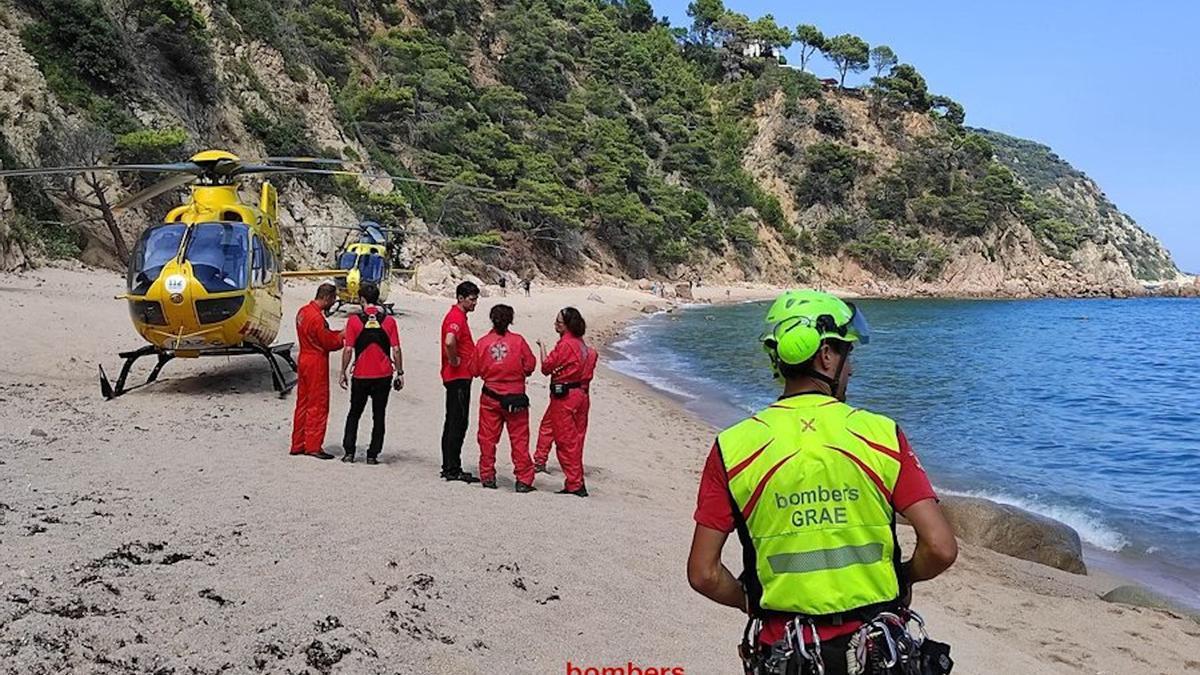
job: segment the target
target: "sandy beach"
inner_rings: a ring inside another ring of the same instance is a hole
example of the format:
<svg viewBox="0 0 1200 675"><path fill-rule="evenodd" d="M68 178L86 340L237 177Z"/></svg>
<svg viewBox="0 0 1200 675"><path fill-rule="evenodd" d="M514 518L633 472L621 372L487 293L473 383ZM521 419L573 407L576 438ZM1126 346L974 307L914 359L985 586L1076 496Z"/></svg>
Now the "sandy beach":
<svg viewBox="0 0 1200 675"><path fill-rule="evenodd" d="M287 456L294 397L275 396L261 358L175 360L157 384L107 403L100 396L95 367L118 368L116 352L141 345L120 302L123 279L112 271L48 269L0 277L3 355L0 379L0 673L566 673L567 666L683 668L688 674L741 673L735 650L744 621L737 612L714 605L689 589L684 572L697 479L715 430L635 381L601 367L593 389L592 422L585 458L590 499L556 495L562 474L538 475L536 494L515 495L505 439L498 453L499 491L438 480L444 395L437 374L437 329L451 300L394 290L409 385L389 405L387 442L378 467ZM1121 582L1101 575L1080 577L964 544L957 564L940 579L917 587L915 603L935 637L952 644L957 673L1171 673L1200 671L1200 623L1165 612L1105 603L1096 595ZM518 333L551 343L553 315L566 303L581 308L596 339L610 337L645 304L665 304L644 292L611 288L536 288L532 298L510 292ZM290 283L280 341L292 340L293 318L316 284ZM334 385L327 448L336 454L349 397ZM545 378L534 376L529 389L537 418L546 405ZM471 328L482 336L494 297L482 297ZM478 457L474 419L464 450L464 466L474 471ZM729 300L764 296L764 289L731 289ZM724 289L701 287L696 294L724 300ZM740 570L736 543L727 548L729 567Z"/></svg>

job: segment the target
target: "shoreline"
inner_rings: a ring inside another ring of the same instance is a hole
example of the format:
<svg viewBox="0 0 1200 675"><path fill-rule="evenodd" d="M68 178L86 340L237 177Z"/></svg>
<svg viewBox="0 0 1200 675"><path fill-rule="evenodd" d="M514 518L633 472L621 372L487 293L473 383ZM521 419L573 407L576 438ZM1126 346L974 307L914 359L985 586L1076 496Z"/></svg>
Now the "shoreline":
<svg viewBox="0 0 1200 675"><path fill-rule="evenodd" d="M1107 590L1126 584L1141 586L1158 593L1194 611L1200 612L1200 600L1193 581L1191 585L1179 578L1179 573L1172 564L1143 555L1122 554L1121 550L1109 550L1084 539L1081 534L1082 553L1089 570L1087 576L1104 580L1101 584L1110 586ZM637 365L620 345L635 338L630 333L637 330L637 324L651 317L643 316L630 320L604 348L611 356L604 363L615 375L673 404L681 413L713 429L714 437L721 427L717 420L727 418L737 420L749 414L734 405L703 394L695 389L685 394L650 373L637 373ZM1075 526L1010 499L986 495L987 490L962 492L934 486L939 494L955 495L960 494L984 498L999 504L1007 504L1027 513L1065 524L1079 533ZM684 311L700 305L678 307L678 311ZM741 302L755 302L766 298L741 300ZM711 304L739 304L738 301Z"/></svg>
<svg viewBox="0 0 1200 675"><path fill-rule="evenodd" d="M395 290L408 385L389 402L387 436L378 467L287 456L294 397L275 397L264 364L248 357L172 361L154 386L105 402L96 390L95 369L138 342L123 304L110 300L123 281L114 273L44 270L0 279L11 314L0 336L19 358L0 364L0 396L10 420L0 435L0 672L212 671L416 673L563 672L564 663L597 667L616 664L678 665L691 675L725 674L739 668L734 646L745 622L737 611L715 605L690 590L683 569L691 534L696 484L715 431L672 401L605 365L595 379L587 452L588 499L555 495L562 477L555 461L534 494L514 495L507 443L497 453L498 491L438 480L444 393L438 375L438 327L452 299ZM918 588L918 606L936 639L952 643L958 672L1046 675L1099 671L1149 675L1200 666L1200 626L1166 612L1101 602L1099 582L963 544L958 563L946 574ZM485 296L470 323L482 335L488 306L502 300L517 309L515 329L531 341L552 339L555 310L571 303L583 310L596 346L639 317L645 303L666 304L636 290L592 287L536 288L533 298ZM347 396L334 383L326 447L337 453ZM314 283L289 283L284 290L286 317L311 298ZM527 385L536 418L548 401L544 376L535 375ZM474 412L462 458L469 471L477 465ZM279 342L294 339L294 322L283 321ZM731 569L741 569L734 543L725 559ZM912 547L911 531L900 527L902 546Z"/></svg>

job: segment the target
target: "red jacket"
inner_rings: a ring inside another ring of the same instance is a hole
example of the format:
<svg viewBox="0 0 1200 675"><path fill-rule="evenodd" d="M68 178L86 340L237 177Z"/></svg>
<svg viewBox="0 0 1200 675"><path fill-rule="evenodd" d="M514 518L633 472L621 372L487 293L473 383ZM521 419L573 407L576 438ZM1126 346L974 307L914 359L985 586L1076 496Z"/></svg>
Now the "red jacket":
<svg viewBox="0 0 1200 675"><path fill-rule="evenodd" d="M525 379L532 374L536 367L536 360L527 342L520 334L509 332L504 335L498 335L493 329L475 345L474 357L471 363L471 375L482 378L484 386L498 394L516 394L525 393Z"/></svg>
<svg viewBox="0 0 1200 675"><path fill-rule="evenodd" d="M300 356L318 356L326 358L329 352L336 351L342 347L342 332L329 329L324 312L314 300L302 307L297 314L296 320L297 326L297 338Z"/></svg>
<svg viewBox="0 0 1200 675"><path fill-rule="evenodd" d="M593 378L599 354L581 339L567 332L562 334L558 342L542 362L542 373L550 376L553 383L589 383Z"/></svg>

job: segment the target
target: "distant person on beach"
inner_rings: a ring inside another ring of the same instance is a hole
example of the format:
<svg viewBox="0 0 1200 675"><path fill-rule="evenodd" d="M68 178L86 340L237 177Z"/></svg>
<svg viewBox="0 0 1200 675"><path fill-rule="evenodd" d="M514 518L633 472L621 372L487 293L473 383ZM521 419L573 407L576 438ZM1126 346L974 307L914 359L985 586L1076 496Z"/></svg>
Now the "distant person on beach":
<svg viewBox="0 0 1200 675"><path fill-rule="evenodd" d="M290 455L302 455L323 459L332 459L332 455L324 452L323 447L329 412L329 354L342 346L342 332L330 330L324 313L335 303L337 296L336 285L327 282L319 286L314 300L302 307L296 315L296 328L299 351L296 394L296 402L290 451Z"/></svg>
<svg viewBox="0 0 1200 675"><path fill-rule="evenodd" d="M515 491L519 493L532 492L535 473L529 450L529 399L526 393L526 379L536 370L537 362L526 340L520 335L509 330L514 318L514 310L510 305L498 304L489 311L493 329L476 344L471 374L482 379L477 439L480 447L479 476L483 487L493 489L497 488L495 464L496 449L503 429L507 428L516 483Z"/></svg>
<svg viewBox="0 0 1200 675"><path fill-rule="evenodd" d="M456 302L449 310L443 321L440 334L441 376L446 392L445 420L441 438L442 460L441 476L444 480L471 483L479 481L474 475L461 469L461 451L469 423L469 414L472 378L471 371L471 361L474 355L474 341L469 327L467 315L476 308L480 292L478 285L465 280L456 287Z"/></svg>
<svg viewBox="0 0 1200 675"><path fill-rule="evenodd" d="M526 297L530 297L531 293L531 278L527 278L523 280L523 289Z"/></svg>
<svg viewBox="0 0 1200 675"><path fill-rule="evenodd" d="M791 290L778 298L768 311L762 343L784 388L778 401L718 435L703 471L694 519L696 524L687 566L691 588L714 601L746 612L749 617L741 652L749 673L783 673L764 665L770 654L790 653L786 673L846 674L848 660L857 658L851 639L874 630L887 630L895 641L907 639L903 624L875 623L884 611L907 620L912 583L935 578L955 561L958 545L924 471L900 429L893 420L844 403L851 372L850 353L855 345L868 342L868 325L855 307L825 293ZM729 534L737 530L747 570L737 578L722 564L722 550ZM896 515L901 513L917 533L914 556L902 563L895 532ZM947 654L948 646L927 639L921 654ZM862 665L861 673L899 673L872 661Z"/></svg>
<svg viewBox="0 0 1200 675"><path fill-rule="evenodd" d="M536 471L545 473L551 445L555 446L557 456L565 478L564 488L557 494L572 494L582 497L588 497L584 479L583 456L590 406L590 384L593 379L598 357L597 352L585 343L586 323L578 310L572 306L560 311L556 317L554 327L560 338L552 351L548 355L543 343L538 339L542 373L551 377L549 404L541 422L534 461Z"/></svg>
<svg viewBox="0 0 1200 675"><path fill-rule="evenodd" d="M498 284L501 290L502 297L506 297L507 279L505 276L500 276L498 279Z"/></svg>
<svg viewBox="0 0 1200 675"><path fill-rule="evenodd" d="M372 431L366 457L366 464L377 464L384 440L387 402L392 388L399 392L404 386L404 372L397 321L378 305L379 288L371 283L363 283L359 292L362 312L347 319L339 383L343 390L350 388L350 404L343 437L343 462L354 463L359 421L369 399L372 405ZM347 378L352 359L353 363L352 377Z"/></svg>

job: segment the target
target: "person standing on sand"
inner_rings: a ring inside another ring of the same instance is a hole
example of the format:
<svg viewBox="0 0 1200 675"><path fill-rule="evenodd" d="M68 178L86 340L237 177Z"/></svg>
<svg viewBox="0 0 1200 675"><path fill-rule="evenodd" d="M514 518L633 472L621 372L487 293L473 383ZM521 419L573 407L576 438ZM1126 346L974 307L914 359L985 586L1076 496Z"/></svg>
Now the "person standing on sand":
<svg viewBox="0 0 1200 675"><path fill-rule="evenodd" d="M768 312L762 344L784 386L782 397L767 408L722 432L711 450L701 478L687 573L691 588L714 601L749 614L741 651L747 673L846 674L848 659L858 659L852 641L871 640L872 630L887 630L895 642L905 640L912 583L934 578L956 561L957 543L924 471L900 429L891 419L845 404L846 387L852 372L849 356L855 343L865 344L870 336L865 319L851 304L817 291L789 291L778 298ZM722 550L729 534L738 531L747 567L739 581L722 563ZM896 513L902 514L917 534L914 556L903 563L895 532ZM920 651L944 667L923 673L949 673L949 647L927 639ZM870 661L861 672L899 673ZM899 618L889 623L880 612ZM876 644L886 654L883 640Z"/></svg>
<svg viewBox="0 0 1200 675"><path fill-rule="evenodd" d="M586 323L577 308L566 307L556 315L555 329L561 338L548 355L542 340L537 340L542 366L542 373L551 377L550 401L540 426L535 459L535 471L545 473L551 444L555 444L557 456L565 477L564 488L557 494L573 494L580 497L588 497L584 480L583 455L590 404L590 383L594 376L598 354L582 340L586 331Z"/></svg>
<svg viewBox="0 0 1200 675"><path fill-rule="evenodd" d="M372 404L372 430L366 458L367 465L375 465L382 448L385 432L386 410L391 388L401 391L404 385L403 361L396 319L378 305L379 289L372 283L363 283L359 292L363 312L347 318L339 384L344 391L349 383L351 397L343 438L343 462L354 463L359 421L369 398ZM353 358L353 377L348 379L348 370Z"/></svg>
<svg viewBox="0 0 1200 675"><path fill-rule="evenodd" d="M297 338L299 351L295 409L290 454L311 456L321 459L332 459L332 455L324 452L323 447L329 412L329 354L342 346L342 332L330 330L324 313L336 302L337 292L335 284L326 282L319 286L314 300L300 309L296 316Z"/></svg>
<svg viewBox="0 0 1200 675"><path fill-rule="evenodd" d="M524 293L526 297L530 297L531 293L531 278L527 278L523 280L523 287Z"/></svg>
<svg viewBox="0 0 1200 675"><path fill-rule="evenodd" d="M526 340L520 335L509 330L514 318L514 310L510 305L498 304L491 309L490 314L493 330L483 337L476 346L471 372L483 382L479 408L478 441L480 449L479 476L485 488L496 489L495 454L502 430L507 427L516 482L515 491L519 493L532 492L535 473L529 451L529 399L526 393L526 380L536 369L537 362Z"/></svg>
<svg viewBox="0 0 1200 675"><path fill-rule="evenodd" d="M466 316L476 308L480 291L475 283L466 280L456 287L456 303L451 307L443 321L440 334L441 376L446 392L446 415L441 439L442 459L441 479L473 483L479 481L475 476L462 470L461 451L469 423L469 414L472 377L470 368L474 353L474 343Z"/></svg>

